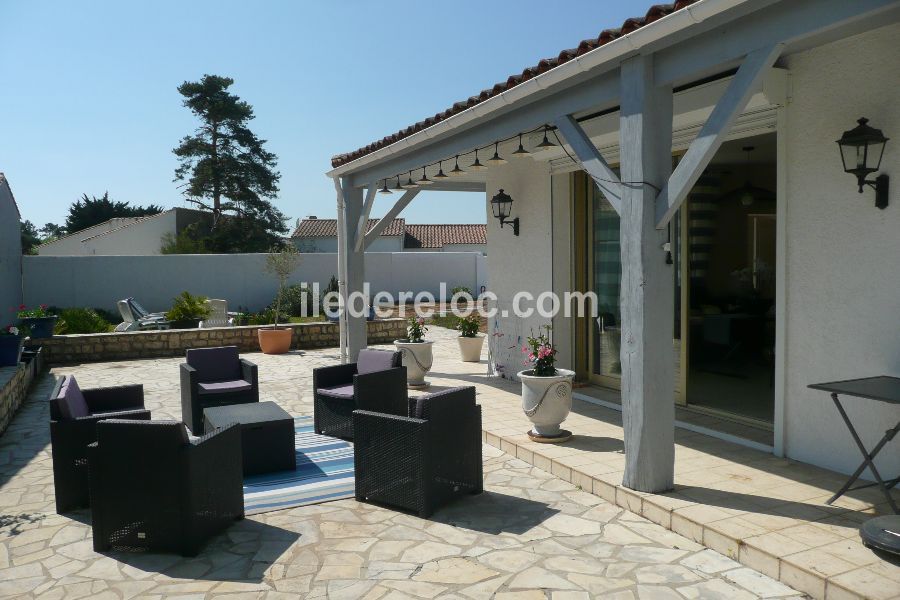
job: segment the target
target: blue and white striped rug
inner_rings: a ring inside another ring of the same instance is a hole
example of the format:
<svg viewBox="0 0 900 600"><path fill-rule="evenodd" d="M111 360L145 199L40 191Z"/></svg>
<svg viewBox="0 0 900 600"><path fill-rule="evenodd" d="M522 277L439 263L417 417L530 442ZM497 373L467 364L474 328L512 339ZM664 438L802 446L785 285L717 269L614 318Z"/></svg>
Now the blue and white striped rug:
<svg viewBox="0 0 900 600"><path fill-rule="evenodd" d="M253 475L244 479L244 496L245 514L250 515L339 499L354 497L354 461L352 444L342 440L314 433L312 416L295 417L296 470Z"/></svg>

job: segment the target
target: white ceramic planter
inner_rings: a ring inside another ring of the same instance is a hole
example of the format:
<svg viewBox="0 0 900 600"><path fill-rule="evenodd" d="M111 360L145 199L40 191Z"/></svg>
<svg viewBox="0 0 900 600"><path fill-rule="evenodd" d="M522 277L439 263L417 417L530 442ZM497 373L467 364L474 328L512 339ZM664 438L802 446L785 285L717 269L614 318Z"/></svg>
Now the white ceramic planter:
<svg viewBox="0 0 900 600"><path fill-rule="evenodd" d="M457 338L459 346L461 358L462 362L479 362L485 337L485 334L477 334L476 337L466 337L460 336Z"/></svg>
<svg viewBox="0 0 900 600"><path fill-rule="evenodd" d="M522 393L523 409L526 415L534 424L533 433L539 436L551 438L561 435L561 423L566 419L570 412L572 404L572 384L575 374L573 370L557 369L557 375L540 377L531 375L531 370L522 371L517 374L522 384Z"/></svg>
<svg viewBox="0 0 900 600"><path fill-rule="evenodd" d="M430 370L432 366L433 360L432 348L433 342L428 341L413 343L403 340L395 340L394 345L402 354L402 364L407 368L407 382L409 386L416 387L423 387L429 384L425 381L425 376Z"/></svg>

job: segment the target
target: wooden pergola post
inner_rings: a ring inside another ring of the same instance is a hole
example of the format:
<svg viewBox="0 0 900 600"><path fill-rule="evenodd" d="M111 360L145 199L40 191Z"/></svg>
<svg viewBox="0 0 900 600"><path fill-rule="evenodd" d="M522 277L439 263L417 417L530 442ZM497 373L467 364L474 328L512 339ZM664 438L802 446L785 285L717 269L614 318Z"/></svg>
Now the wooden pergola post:
<svg viewBox="0 0 900 600"><path fill-rule="evenodd" d="M340 324L346 328L346 358L348 362L355 362L359 351L367 346L366 316L354 316L349 313L349 297L356 292L363 292L364 276L364 247L359 247L356 242L359 222L364 213L363 190L346 184L346 180L342 180L343 208L342 229L338 247L339 261L343 265L344 277L341 293L344 302L344 312Z"/></svg>
<svg viewBox="0 0 900 600"><path fill-rule="evenodd" d="M652 56L638 55L623 62L621 66L620 160L621 217L620 226L622 277L621 287L622 339L621 344L623 423L626 463L623 481L625 487L644 492L661 492L672 489L674 481L674 359L673 344L674 286L672 265L667 265L665 251L666 231L656 229L655 202L658 192L666 183L671 172L672 114L672 87L654 85Z"/></svg>

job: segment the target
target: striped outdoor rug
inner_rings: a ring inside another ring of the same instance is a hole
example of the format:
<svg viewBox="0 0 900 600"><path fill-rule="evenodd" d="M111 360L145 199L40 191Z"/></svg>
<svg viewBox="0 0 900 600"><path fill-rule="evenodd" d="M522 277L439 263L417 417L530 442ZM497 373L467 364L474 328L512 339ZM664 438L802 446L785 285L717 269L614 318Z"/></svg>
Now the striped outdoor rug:
<svg viewBox="0 0 900 600"><path fill-rule="evenodd" d="M319 435L313 432L313 418L309 416L295 417L296 470L270 473L251 476L244 479L244 494L245 514L250 515L345 498L354 497L354 464L352 444L338 439Z"/></svg>

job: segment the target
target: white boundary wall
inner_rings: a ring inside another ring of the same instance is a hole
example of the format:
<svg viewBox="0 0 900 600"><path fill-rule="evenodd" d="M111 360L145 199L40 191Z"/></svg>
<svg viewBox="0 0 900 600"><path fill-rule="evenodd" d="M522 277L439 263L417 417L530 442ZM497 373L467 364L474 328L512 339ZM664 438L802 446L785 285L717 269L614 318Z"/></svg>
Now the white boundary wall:
<svg viewBox="0 0 900 600"><path fill-rule="evenodd" d="M28 304L46 304L59 307L97 307L115 311L117 300L132 296L150 311L168 310L174 296L184 291L227 300L232 310L240 305L256 311L269 304L275 295L278 280L264 270L266 254L233 254L225 255L95 256L24 256L24 297ZM401 253L367 253L365 257L366 281L371 285L371 293L386 291L396 296L401 292L430 292L438 296L441 282L446 282L448 291L457 286L466 286L476 294L481 285L487 285L485 258L481 253L463 252ZM337 276L337 255L332 253L302 254L301 264L290 279L291 283L318 283L323 291L333 275Z"/></svg>

